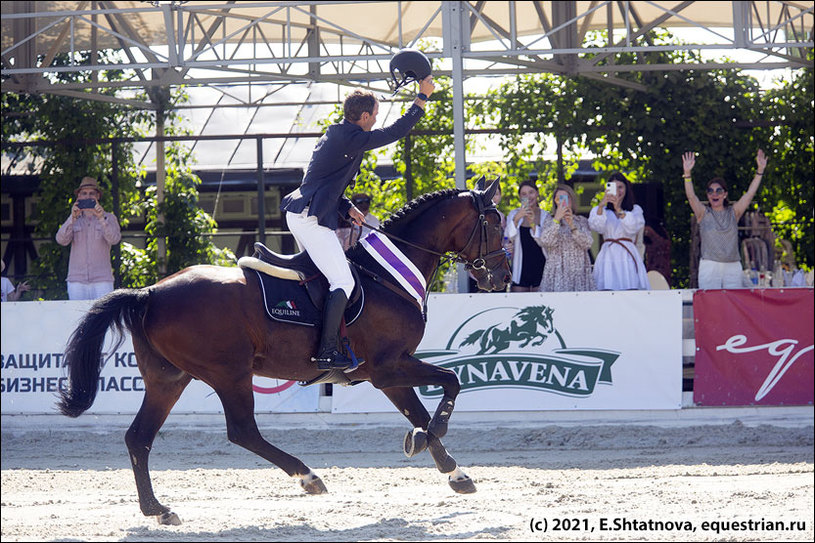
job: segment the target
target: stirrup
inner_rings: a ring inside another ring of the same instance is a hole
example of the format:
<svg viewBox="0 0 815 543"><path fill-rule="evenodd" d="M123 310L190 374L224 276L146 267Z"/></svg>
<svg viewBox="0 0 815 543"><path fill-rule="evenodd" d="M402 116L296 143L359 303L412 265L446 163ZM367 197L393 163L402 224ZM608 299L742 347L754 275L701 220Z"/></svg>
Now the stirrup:
<svg viewBox="0 0 815 543"><path fill-rule="evenodd" d="M355 369L358 365L356 361L346 356L342 353L334 349L327 357L312 357L312 361L317 363L318 370L329 370L336 369L348 371Z"/></svg>

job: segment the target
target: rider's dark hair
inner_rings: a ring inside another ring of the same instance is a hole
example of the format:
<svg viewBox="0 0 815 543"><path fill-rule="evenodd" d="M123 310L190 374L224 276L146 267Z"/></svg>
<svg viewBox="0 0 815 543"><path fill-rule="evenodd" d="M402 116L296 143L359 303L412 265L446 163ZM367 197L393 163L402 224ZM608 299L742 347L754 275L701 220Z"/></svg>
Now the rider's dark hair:
<svg viewBox="0 0 815 543"><path fill-rule="evenodd" d="M343 105L344 113L344 117L350 121L359 121L364 112L372 114L377 103L377 99L372 91L356 89L346 97Z"/></svg>

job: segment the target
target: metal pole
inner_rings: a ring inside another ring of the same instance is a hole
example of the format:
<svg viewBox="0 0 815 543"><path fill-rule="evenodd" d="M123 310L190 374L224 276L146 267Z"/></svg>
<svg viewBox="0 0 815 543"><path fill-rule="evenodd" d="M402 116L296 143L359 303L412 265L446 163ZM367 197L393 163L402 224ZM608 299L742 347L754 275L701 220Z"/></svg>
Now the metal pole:
<svg viewBox="0 0 815 543"><path fill-rule="evenodd" d="M256 138L257 170L257 190L258 230L258 242L265 244L265 183L263 167L263 141L261 137Z"/></svg>
<svg viewBox="0 0 815 543"><path fill-rule="evenodd" d="M117 156L119 144L114 141L111 145L111 189L113 199L112 204L113 207L112 212L121 223L120 197L119 168ZM115 279L115 288L121 287L121 244L117 243L113 248L114 267Z"/></svg>
<svg viewBox="0 0 815 543"><path fill-rule="evenodd" d="M460 2L446 2L446 12L448 16L443 18L443 24L448 26L448 30L442 34L450 40L449 48L444 48L450 52L452 59L452 93L453 97L455 174L456 188L461 189L466 189L466 156L464 110L463 77L463 51L464 45L463 32L465 28L469 31L469 27L463 24L462 15L463 7ZM457 291L462 293L468 291L468 276L462 264L457 264Z"/></svg>
<svg viewBox="0 0 815 543"><path fill-rule="evenodd" d="M405 178L406 192L406 201L410 202L413 198L413 180L411 162L412 137L408 134L404 139Z"/></svg>
<svg viewBox="0 0 815 543"><path fill-rule="evenodd" d="M164 202L165 182L165 142L160 139L156 141L156 185L157 189L156 196L157 205L160 210ZM157 235L157 261L160 278L165 276L167 271L167 261L166 240L163 235ZM160 107L156 113L156 134L159 138L164 136L164 110ZM165 218L163 212L159 212L157 217L158 229L164 230Z"/></svg>

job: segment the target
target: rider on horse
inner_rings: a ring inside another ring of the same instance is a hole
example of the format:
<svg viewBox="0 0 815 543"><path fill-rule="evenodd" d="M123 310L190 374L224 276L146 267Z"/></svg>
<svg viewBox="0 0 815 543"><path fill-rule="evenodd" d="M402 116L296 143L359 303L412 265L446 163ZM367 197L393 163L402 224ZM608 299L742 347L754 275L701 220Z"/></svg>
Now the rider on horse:
<svg viewBox="0 0 815 543"><path fill-rule="evenodd" d="M423 115L426 101L434 89L429 60L419 51L404 50L396 54L391 62L391 71L398 69L403 75L419 81L420 91L412 105L405 114L389 126L373 131L379 107L378 100L371 91L356 90L347 96L344 102L344 121L329 127L316 146L301 185L282 199L281 210L285 211L288 226L301 248L307 252L316 266L327 277L330 292L324 304L321 339L318 354L311 360L317 362L319 369L347 369L354 363L339 347L339 329L346 306L354 286L354 280L336 232L340 216L360 226L365 216L342 194L356 176L366 151L390 144L405 136ZM408 80L404 76L397 88Z"/></svg>

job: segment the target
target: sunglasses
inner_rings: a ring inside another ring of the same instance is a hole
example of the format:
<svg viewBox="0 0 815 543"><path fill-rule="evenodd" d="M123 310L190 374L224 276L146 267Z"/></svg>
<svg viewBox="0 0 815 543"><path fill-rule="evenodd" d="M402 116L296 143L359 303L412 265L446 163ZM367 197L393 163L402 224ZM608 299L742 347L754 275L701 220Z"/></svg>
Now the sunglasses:
<svg viewBox="0 0 815 543"><path fill-rule="evenodd" d="M717 188L708 188L707 191L708 194L721 194L725 192L724 188L719 187Z"/></svg>

